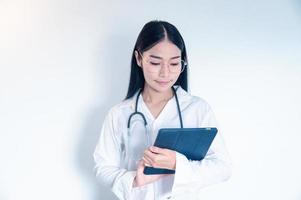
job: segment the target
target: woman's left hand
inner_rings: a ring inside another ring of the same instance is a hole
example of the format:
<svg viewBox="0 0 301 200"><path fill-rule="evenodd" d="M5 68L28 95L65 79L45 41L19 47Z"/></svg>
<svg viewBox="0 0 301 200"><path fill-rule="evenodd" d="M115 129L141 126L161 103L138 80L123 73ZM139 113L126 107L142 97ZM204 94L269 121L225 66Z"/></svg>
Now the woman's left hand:
<svg viewBox="0 0 301 200"><path fill-rule="evenodd" d="M162 168L174 170L176 166L176 152L172 150L151 146L144 151L143 159L146 166L149 166L157 168Z"/></svg>

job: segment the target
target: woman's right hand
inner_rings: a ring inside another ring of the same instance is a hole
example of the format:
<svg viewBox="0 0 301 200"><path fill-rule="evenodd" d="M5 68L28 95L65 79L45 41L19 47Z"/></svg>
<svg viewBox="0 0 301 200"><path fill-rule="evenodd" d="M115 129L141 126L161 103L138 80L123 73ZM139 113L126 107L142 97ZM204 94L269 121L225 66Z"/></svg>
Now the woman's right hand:
<svg viewBox="0 0 301 200"><path fill-rule="evenodd" d="M136 176L133 182L133 187L139 187L153 182L163 177L168 175L168 174L150 175L145 175L143 172L146 165L144 161L145 160L140 160L138 164L136 175Z"/></svg>

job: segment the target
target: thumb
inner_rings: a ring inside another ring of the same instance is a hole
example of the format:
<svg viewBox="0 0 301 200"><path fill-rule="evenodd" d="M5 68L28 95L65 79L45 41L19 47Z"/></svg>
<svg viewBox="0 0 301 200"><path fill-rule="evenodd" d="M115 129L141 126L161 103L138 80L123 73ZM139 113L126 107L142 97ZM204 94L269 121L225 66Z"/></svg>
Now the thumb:
<svg viewBox="0 0 301 200"><path fill-rule="evenodd" d="M141 158L141 160L139 160L137 168L137 173L139 173L143 172L144 168L144 162Z"/></svg>

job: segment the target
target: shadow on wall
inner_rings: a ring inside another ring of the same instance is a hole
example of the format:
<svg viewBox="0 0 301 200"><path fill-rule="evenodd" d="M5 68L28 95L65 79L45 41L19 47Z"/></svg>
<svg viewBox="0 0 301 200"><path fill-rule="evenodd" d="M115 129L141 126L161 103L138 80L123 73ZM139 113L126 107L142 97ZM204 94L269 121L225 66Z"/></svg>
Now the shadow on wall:
<svg viewBox="0 0 301 200"><path fill-rule="evenodd" d="M107 38L107 44L100 44L96 57L102 60L102 62L98 61L97 63L105 63L104 65L98 67L99 71L106 73L104 74L98 73L98 77L99 83L107 83L103 86L99 87L99 94L96 95L99 99L96 104L102 104L95 107L86 112L88 114L84 120L86 121L80 133L80 140L78 145L76 154L77 158L77 163L76 164L79 168L81 174L86 178L89 183L88 187L91 191L92 195L91 200L117 200L117 197L111 192L110 188L106 187L97 180L95 176L96 171L94 169L95 164L93 159L93 155L99 136L103 121L108 111L114 104L118 103L124 99L126 95L128 85L130 70L130 57L124 52L129 52L129 51L123 41L132 41L124 33L130 33L130 31L124 31L125 27L115 27L119 30L112 30L109 38ZM124 60L129 60L125 64ZM131 47L130 51L132 51Z"/></svg>

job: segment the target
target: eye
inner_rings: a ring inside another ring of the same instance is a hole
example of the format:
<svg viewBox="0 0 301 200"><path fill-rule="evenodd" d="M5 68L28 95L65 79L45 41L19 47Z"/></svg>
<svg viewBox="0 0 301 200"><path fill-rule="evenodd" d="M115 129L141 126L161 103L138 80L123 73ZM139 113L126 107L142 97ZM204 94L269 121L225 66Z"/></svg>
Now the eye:
<svg viewBox="0 0 301 200"><path fill-rule="evenodd" d="M172 63L169 65L174 66L179 66L181 64L177 62L178 63Z"/></svg>
<svg viewBox="0 0 301 200"><path fill-rule="evenodd" d="M154 62L150 61L150 64L156 66L160 65L160 62Z"/></svg>

